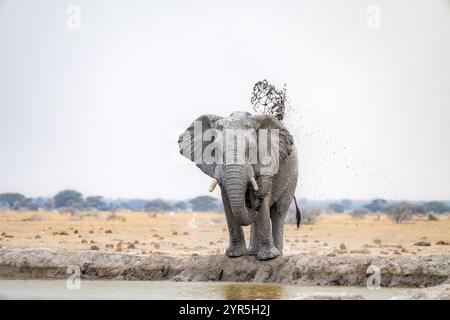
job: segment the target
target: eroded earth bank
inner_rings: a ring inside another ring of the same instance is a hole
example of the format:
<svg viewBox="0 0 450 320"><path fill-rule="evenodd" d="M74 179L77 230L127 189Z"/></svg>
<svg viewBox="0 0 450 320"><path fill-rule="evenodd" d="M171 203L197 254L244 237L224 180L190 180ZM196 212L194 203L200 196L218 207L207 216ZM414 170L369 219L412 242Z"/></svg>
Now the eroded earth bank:
<svg viewBox="0 0 450 320"><path fill-rule="evenodd" d="M437 255L409 257L334 256L311 256L293 255L280 257L269 261L258 261L253 257L228 258L221 255L183 257L172 257L160 254L148 256L96 251L79 251L40 249L0 249L0 277L4 279L51 279L68 277L66 271L69 266L79 266L82 276L87 279L148 280L200 281L261 282L292 283L310 285L336 285L361 286L366 285L368 277L379 268L381 285L389 287L425 287L438 285L448 281L450 273L450 255Z"/></svg>

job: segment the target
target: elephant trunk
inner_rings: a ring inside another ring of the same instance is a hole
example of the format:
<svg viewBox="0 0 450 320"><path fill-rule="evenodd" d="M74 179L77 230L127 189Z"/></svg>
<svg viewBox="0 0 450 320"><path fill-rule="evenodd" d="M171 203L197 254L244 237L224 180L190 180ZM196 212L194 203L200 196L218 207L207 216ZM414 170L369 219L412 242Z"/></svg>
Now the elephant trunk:
<svg viewBox="0 0 450 320"><path fill-rule="evenodd" d="M248 178L242 166L238 165L228 165L224 172L223 179L223 185L226 191L228 198L231 210L234 216L238 220L241 225L248 225L254 222L255 217L250 215L246 206L245 199L246 190L247 188Z"/></svg>

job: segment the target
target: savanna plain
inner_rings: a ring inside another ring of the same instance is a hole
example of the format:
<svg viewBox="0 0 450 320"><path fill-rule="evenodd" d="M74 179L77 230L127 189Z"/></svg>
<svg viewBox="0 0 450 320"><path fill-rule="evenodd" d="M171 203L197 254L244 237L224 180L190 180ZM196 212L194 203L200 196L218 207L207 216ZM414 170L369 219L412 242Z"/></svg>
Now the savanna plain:
<svg viewBox="0 0 450 320"><path fill-rule="evenodd" d="M223 254L228 244L228 232L224 214L212 213L180 212L176 213L140 212L86 212L73 214L68 212L31 212L2 211L0 215L0 247L5 248L49 248L73 250L95 250L130 253L140 255L164 254L177 256ZM384 214L370 214L356 219L348 214L325 214L320 215L313 224L303 225L298 229L292 224L286 224L284 237L285 241L284 254L325 255L413 255L446 254L450 253L450 214L437 215L436 220L431 220L425 215L416 215L410 220L397 224ZM246 238L248 239L249 228L245 227Z"/></svg>

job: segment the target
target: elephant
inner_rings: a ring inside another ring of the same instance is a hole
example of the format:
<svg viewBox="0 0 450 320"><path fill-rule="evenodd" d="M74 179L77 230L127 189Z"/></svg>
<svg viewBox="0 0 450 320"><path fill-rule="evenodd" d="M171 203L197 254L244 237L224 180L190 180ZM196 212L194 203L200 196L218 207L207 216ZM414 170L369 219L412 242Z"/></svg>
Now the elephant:
<svg viewBox="0 0 450 320"><path fill-rule="evenodd" d="M237 111L226 117L208 114L202 115L194 121L180 137L178 143L181 154L195 163L204 173L213 178L209 192L213 191L216 185L220 186L222 199L229 233L229 245L225 252L227 257L237 257L246 255L255 256L259 260L272 259L282 254L284 223L288 210L294 198L298 228L301 216L295 197L298 175L298 161L297 152L292 136L280 120L270 115L253 115L247 112ZM247 249L242 226L250 225L250 243ZM239 142L235 147L235 141L244 141L239 150Z"/></svg>

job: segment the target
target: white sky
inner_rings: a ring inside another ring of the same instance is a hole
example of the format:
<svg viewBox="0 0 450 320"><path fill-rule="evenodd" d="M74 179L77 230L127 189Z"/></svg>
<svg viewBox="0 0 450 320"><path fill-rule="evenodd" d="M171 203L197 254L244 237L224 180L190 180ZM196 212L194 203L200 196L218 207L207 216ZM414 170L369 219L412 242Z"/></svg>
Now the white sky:
<svg viewBox="0 0 450 320"><path fill-rule="evenodd" d="M236 110L251 111L250 94L254 83L265 78L280 87L286 82L291 103L296 108L290 114L287 123L295 137L300 156L300 175L297 196L313 199L339 198L450 199L450 0L342 1L148 1L78 0L66 1L0 0L0 192L19 191L30 196L51 195L64 188L74 188L86 195L100 194L109 197L158 197L182 199L206 193L210 179L177 152L177 137L195 118L204 113L227 115ZM81 29L68 30L66 9L71 3L81 7ZM381 30L366 27L368 5L377 5L381 10Z"/></svg>

